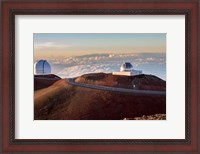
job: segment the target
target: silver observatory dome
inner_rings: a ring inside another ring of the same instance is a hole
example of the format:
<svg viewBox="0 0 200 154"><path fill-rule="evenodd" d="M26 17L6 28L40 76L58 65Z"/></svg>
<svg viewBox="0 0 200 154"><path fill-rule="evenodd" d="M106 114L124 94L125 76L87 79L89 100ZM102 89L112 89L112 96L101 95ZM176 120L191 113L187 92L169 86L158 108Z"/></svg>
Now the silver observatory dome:
<svg viewBox="0 0 200 154"><path fill-rule="evenodd" d="M133 69L133 67L131 63L127 62L126 62L122 64L120 68L120 71L132 71Z"/></svg>
<svg viewBox="0 0 200 154"><path fill-rule="evenodd" d="M34 68L34 74L37 75L42 75L51 74L51 67L49 63L45 60L40 60L36 62L35 61Z"/></svg>

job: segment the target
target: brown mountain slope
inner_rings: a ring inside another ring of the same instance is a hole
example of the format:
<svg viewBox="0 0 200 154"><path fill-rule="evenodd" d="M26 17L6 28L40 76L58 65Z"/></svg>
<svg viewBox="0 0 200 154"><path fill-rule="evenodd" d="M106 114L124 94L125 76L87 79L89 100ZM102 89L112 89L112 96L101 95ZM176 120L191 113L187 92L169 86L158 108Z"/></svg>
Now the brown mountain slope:
<svg viewBox="0 0 200 154"><path fill-rule="evenodd" d="M134 89L153 90L158 90L165 91L166 89L166 82L163 80L157 77L156 76L143 74L134 76L121 76L109 74L101 73L96 73L92 74L87 74L83 75L80 77L76 78L75 82L83 83L92 84L109 86L116 87L128 88L133 89L134 86Z"/></svg>
<svg viewBox="0 0 200 154"><path fill-rule="evenodd" d="M79 87L77 86L72 86L64 79L58 81L52 85L46 88L39 90L35 91L34 98L34 119L68 119L73 120L77 119L94 120L115 120L124 119L125 117L129 117L133 118L145 115L162 114L166 114L166 97L157 95L138 95L105 91Z"/></svg>
<svg viewBox="0 0 200 154"><path fill-rule="evenodd" d="M61 79L61 78L53 74L48 74L50 75L34 75L34 90L37 90L51 86L52 84Z"/></svg>

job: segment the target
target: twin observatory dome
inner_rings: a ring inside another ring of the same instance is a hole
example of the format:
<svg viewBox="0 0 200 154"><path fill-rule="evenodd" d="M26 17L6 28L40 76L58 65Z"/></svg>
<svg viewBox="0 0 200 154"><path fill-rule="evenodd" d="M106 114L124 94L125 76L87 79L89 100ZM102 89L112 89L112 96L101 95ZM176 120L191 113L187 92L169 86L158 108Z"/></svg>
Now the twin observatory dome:
<svg viewBox="0 0 200 154"><path fill-rule="evenodd" d="M44 75L51 74L51 67L49 63L45 60L40 60L34 63L34 74L37 75Z"/></svg>

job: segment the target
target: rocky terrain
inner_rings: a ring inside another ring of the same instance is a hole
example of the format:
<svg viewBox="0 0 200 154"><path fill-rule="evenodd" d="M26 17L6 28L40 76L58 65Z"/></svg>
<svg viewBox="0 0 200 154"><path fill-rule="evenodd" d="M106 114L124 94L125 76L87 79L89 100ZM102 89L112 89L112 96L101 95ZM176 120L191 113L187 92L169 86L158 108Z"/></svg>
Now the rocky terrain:
<svg viewBox="0 0 200 154"><path fill-rule="evenodd" d="M70 85L65 79L59 79L50 85L46 85L45 82L40 82L39 86L45 88L35 89L34 98L34 120L41 119L62 120L118 120L126 118L131 120L141 116L144 120L147 116L166 113L166 96L160 95L141 95L124 93L116 92L106 91L75 86ZM166 87L166 82L162 80L155 76L149 75L140 75L132 77L124 76L114 76L111 74L97 73L95 74L89 74L76 78L76 82L110 86L116 87L133 88L133 85L129 84L134 84L136 89L160 90L165 91Z"/></svg>
<svg viewBox="0 0 200 154"><path fill-rule="evenodd" d="M140 117L130 118L125 118L122 120L166 120L166 114L157 114L153 115L144 115Z"/></svg>

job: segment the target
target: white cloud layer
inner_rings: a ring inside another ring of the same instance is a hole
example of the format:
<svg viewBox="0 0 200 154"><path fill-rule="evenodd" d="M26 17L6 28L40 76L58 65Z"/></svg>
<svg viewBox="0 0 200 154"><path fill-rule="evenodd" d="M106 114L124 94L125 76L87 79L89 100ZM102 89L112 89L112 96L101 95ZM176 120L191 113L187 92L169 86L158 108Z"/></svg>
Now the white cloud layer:
<svg viewBox="0 0 200 154"><path fill-rule="evenodd" d="M54 58L48 60L50 63L52 67L52 73L53 73L63 78L69 78L78 76L89 73L99 73L97 72L111 73L114 71L119 71L120 67L121 64L125 62L131 62L135 70L136 69L141 70L146 74L152 74L157 76L165 80L166 80L166 54L162 53L153 53L139 54L128 53L124 54L97 54L80 56L56 59L52 59Z"/></svg>
<svg viewBox="0 0 200 154"><path fill-rule="evenodd" d="M41 49L39 50L44 49L52 49L50 48L57 49L62 49L68 47L69 47L69 45L63 44L59 44L55 42L44 42L42 43L34 43L34 49L38 50Z"/></svg>

